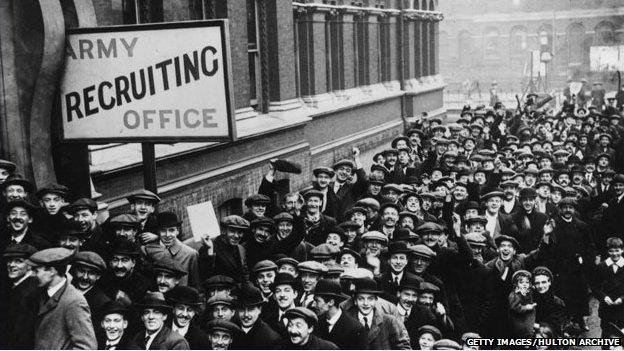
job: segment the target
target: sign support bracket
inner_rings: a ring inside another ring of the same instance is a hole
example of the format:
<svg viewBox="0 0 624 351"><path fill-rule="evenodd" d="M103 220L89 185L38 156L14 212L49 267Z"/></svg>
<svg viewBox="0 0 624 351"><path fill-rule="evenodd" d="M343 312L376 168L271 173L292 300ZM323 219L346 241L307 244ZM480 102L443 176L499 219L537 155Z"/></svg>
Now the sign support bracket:
<svg viewBox="0 0 624 351"><path fill-rule="evenodd" d="M144 188L158 195L158 190L156 178L155 148L154 143L145 142L141 144L142 151L143 173L144 184Z"/></svg>

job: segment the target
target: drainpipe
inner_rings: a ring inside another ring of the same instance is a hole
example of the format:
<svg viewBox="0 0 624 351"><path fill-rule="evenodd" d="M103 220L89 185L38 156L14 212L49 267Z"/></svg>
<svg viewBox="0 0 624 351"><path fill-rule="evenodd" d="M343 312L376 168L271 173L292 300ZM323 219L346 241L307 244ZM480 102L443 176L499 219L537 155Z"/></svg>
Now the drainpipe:
<svg viewBox="0 0 624 351"><path fill-rule="evenodd" d="M403 93L401 96L400 104L401 112L401 117L403 121L403 127L406 132L408 128L408 122L406 118L406 97L404 79L404 13L404 0L399 0L398 4L400 12L398 20L398 41L397 39L398 47L398 58L397 62L398 68L398 77L400 84L400 89Z"/></svg>

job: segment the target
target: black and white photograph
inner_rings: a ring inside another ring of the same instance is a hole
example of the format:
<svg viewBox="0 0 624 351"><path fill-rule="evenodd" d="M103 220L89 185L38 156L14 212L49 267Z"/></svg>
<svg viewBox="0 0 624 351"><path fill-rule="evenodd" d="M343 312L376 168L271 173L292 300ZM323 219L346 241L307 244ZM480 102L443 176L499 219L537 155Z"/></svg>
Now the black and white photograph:
<svg viewBox="0 0 624 351"><path fill-rule="evenodd" d="M624 0L0 0L0 350L624 350L624 39Z"/></svg>

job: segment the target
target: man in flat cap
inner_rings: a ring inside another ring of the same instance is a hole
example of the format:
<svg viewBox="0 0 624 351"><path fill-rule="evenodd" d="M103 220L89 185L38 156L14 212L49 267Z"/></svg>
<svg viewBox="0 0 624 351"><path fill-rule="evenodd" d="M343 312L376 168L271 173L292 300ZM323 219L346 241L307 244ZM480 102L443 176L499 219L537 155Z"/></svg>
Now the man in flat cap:
<svg viewBox="0 0 624 351"><path fill-rule="evenodd" d="M32 225L36 208L34 205L24 200L10 201L6 206L6 215L5 219L7 224L6 234L0 239L2 243L2 248L6 247L10 244L29 244L38 249L44 249L50 247L50 243L40 236L36 231L32 229Z"/></svg>
<svg viewBox="0 0 624 351"><path fill-rule="evenodd" d="M117 239L113 243L108 260L108 267L100 281L100 285L110 299L123 301L129 304L139 301L154 284L141 270L140 255L139 245L127 239Z"/></svg>
<svg viewBox="0 0 624 351"><path fill-rule="evenodd" d="M352 148L353 161L346 159L341 160L332 165L336 175L334 182L329 185L330 190L332 190L338 202L338 206L335 218L340 221L347 209L353 206L357 199L358 199L367 191L367 177L359 157L361 151L356 147ZM351 180L354 176L356 177L355 183Z"/></svg>
<svg viewBox="0 0 624 351"><path fill-rule="evenodd" d="M300 263L297 268L299 273L299 279L301 280L303 289L301 295L298 299L298 305L304 307L309 308L309 306L313 305L315 288L318 282L327 271L327 267L321 263L314 261L305 261Z"/></svg>
<svg viewBox="0 0 624 351"><path fill-rule="evenodd" d="M131 207L131 214L137 217L140 224L138 228L137 227L140 242L144 244L158 240L158 224L155 213L157 205L161 200L159 196L149 190L141 189L131 193L126 199L127 199Z"/></svg>
<svg viewBox="0 0 624 351"><path fill-rule="evenodd" d="M157 216L159 241L142 246L143 254L154 262L162 261L163 258L167 258L177 263L186 274L180 277L180 285L198 287L200 282L198 262L199 258L199 254L196 250L181 242L179 238L181 231L181 225L182 223L174 212L160 212Z"/></svg>
<svg viewBox="0 0 624 351"><path fill-rule="evenodd" d="M183 278L187 276L188 273L178 262L174 261L167 257L162 257L152 265L152 271L155 277L155 281L158 291L163 294L177 286L187 286L183 282Z"/></svg>
<svg viewBox="0 0 624 351"><path fill-rule="evenodd" d="M235 312L236 298L230 295L222 294L216 294L207 299L206 304L206 309L204 317L205 320L225 320L230 321L235 317Z"/></svg>
<svg viewBox="0 0 624 351"><path fill-rule="evenodd" d="M166 325L167 320L172 309L165 299L161 292L148 292L140 303L135 304L144 327L130 341L128 349L145 350L189 350L190 348L186 339Z"/></svg>
<svg viewBox="0 0 624 351"><path fill-rule="evenodd" d="M67 266L74 252L64 248L51 248L35 252L29 259L29 264L33 266L36 276L43 291L40 298L34 337L35 344L33 349L97 349L97 343L93 327L89 306L84 296L75 288L70 283L66 275Z"/></svg>
<svg viewBox="0 0 624 351"><path fill-rule="evenodd" d="M86 240L89 235L88 231L84 231L78 223L74 222L69 222L68 226L61 232L59 233L58 238L57 246L63 247L71 250L75 252L79 252L85 244Z"/></svg>
<svg viewBox="0 0 624 351"><path fill-rule="evenodd" d="M318 319L314 312L304 307L297 307L286 310L285 317L287 321L287 339L284 344L283 349L290 349L313 350L339 350L338 346L330 341L324 340L313 334L314 329L317 327Z"/></svg>
<svg viewBox="0 0 624 351"><path fill-rule="evenodd" d="M120 301L111 300L104 305L102 311L102 317L99 324L101 331L98 335L98 349L103 350L123 350L128 349L131 336L128 330L131 318L130 306Z"/></svg>
<svg viewBox="0 0 624 351"><path fill-rule="evenodd" d="M246 199L244 203L247 209L243 216L244 219L250 222L258 218L266 217L267 213L267 208L270 204L271 200L268 196L261 194L253 194Z"/></svg>
<svg viewBox="0 0 624 351"><path fill-rule="evenodd" d="M303 216L304 223L305 225L306 241L315 246L316 246L324 242L328 231L338 225L335 218L325 214L321 209L326 198L321 191L313 189L303 194L306 204L305 208L306 210Z"/></svg>
<svg viewBox="0 0 624 351"><path fill-rule="evenodd" d="M287 212L281 212L273 217L276 229L275 239L278 241L283 241L287 239L293 234L295 221L295 216ZM303 240L290 252L285 253L286 255L299 261L306 261L308 251L312 248L312 245ZM304 228L300 226L297 230L303 230Z"/></svg>
<svg viewBox="0 0 624 351"><path fill-rule="evenodd" d="M73 277L72 283L77 290L82 293L89 305L93 321L96 322L100 320L103 307L110 299L105 293L98 282L106 268L106 263L97 253L88 251L76 252L73 257L70 272Z"/></svg>
<svg viewBox="0 0 624 351"><path fill-rule="evenodd" d="M109 219L106 227L109 231L108 235L117 238L123 238L131 241L136 242L138 233L141 223L136 215L132 214L120 214Z"/></svg>
<svg viewBox="0 0 624 351"><path fill-rule="evenodd" d="M260 290L257 288L248 284L244 284L240 291L237 309L237 323L242 331L240 337L236 340L234 347L236 349L273 349L280 345L282 341L281 336L276 332L260 317L265 301Z"/></svg>
<svg viewBox="0 0 624 351"><path fill-rule="evenodd" d="M204 279L216 274L228 276L232 278L237 283L241 283L249 279L249 273L246 250L242 245L242 240L249 230L250 224L246 219L236 215L225 216L221 221L221 234L213 240L205 240L202 246L199 250L199 260L200 276Z"/></svg>
<svg viewBox="0 0 624 351"><path fill-rule="evenodd" d="M33 334L35 326L35 315L38 309L39 297L38 281L27 262L28 258L37 251L35 247L29 244L21 243L23 244L11 244L4 250L3 255L6 266L7 278L8 278L6 290L7 292L6 298L3 302L6 308L4 328L8 337L4 340L0 341L0 345L5 349L33 349L34 345Z"/></svg>
<svg viewBox="0 0 624 351"><path fill-rule="evenodd" d="M256 285L260 289L262 294L265 299L271 298L273 293L272 288L274 282L277 274L278 267L273 261L269 260L262 260L254 265L253 270L252 268L253 277L252 283Z"/></svg>
<svg viewBox="0 0 624 351"><path fill-rule="evenodd" d="M210 341L207 334L198 326L198 322L196 316L201 307L201 300L199 292L195 288L184 286L177 286L165 293L165 298L172 307L171 329L184 337L192 350L210 349Z"/></svg>
<svg viewBox="0 0 624 351"><path fill-rule="evenodd" d="M247 254L248 265L252 266L259 261L272 258L275 254L286 254L294 250L300 244L304 237L304 228L303 219L299 216L295 216L293 220L293 230L291 235L282 240L277 240L275 236L276 229L273 220L269 218L259 218L252 221L250 225L251 229L252 238L244 244Z"/></svg>
<svg viewBox="0 0 624 351"><path fill-rule="evenodd" d="M445 307L439 300L439 295L440 291L439 287L434 284L427 282L420 282L418 288L418 297L416 302L412 308L411 312L405 323L407 330L411 333L413 333L421 327L425 325L432 325L439 329L443 335L450 336L455 334L455 326L450 316L449 317ZM410 334L410 338L412 341L412 347L418 343L416 334Z"/></svg>
<svg viewBox="0 0 624 351"><path fill-rule="evenodd" d="M207 323L206 327L209 337L210 345L210 349L215 350L226 350L231 349L231 345L239 338L241 331L239 327L232 322L223 320L214 320Z"/></svg>
<svg viewBox="0 0 624 351"><path fill-rule="evenodd" d="M350 316L341 308L340 304L350 297L343 293L339 280L333 279L323 279L318 282L315 292L315 303L313 309L318 316L319 322L315 330L315 334L321 338L335 343L341 349L364 349L366 335L363 326Z"/></svg>
<svg viewBox="0 0 624 351"><path fill-rule="evenodd" d="M611 186L613 189L613 194L612 198L605 202L602 206L604 209L603 213L604 231L608 235L614 234L616 236L624 240L624 217L622 214L624 210L624 174L616 174L611 181ZM607 238L603 236L599 239L605 242Z"/></svg>

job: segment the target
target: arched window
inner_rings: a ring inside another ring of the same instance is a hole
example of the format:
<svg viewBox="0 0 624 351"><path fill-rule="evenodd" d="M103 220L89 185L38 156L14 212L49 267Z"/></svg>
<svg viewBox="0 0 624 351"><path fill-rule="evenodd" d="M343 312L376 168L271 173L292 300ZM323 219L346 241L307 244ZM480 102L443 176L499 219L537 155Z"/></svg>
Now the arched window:
<svg viewBox="0 0 624 351"><path fill-rule="evenodd" d="M612 23L607 21L603 21L596 26L594 30L595 34L594 35L593 46L605 46L614 45L616 42L616 36L615 27Z"/></svg>
<svg viewBox="0 0 624 351"><path fill-rule="evenodd" d="M429 9L430 11L434 11L435 9L435 5L433 0L430 0L429 3Z"/></svg>
<svg viewBox="0 0 624 351"><path fill-rule="evenodd" d="M499 51L500 47L499 42L499 38L500 38L498 29L493 27L487 27L484 33L484 44L485 42L484 49L485 59L498 58L499 56Z"/></svg>
<svg viewBox="0 0 624 351"><path fill-rule="evenodd" d="M578 23L569 25L567 32L568 54L568 63L577 65L583 63L585 54L585 29L583 25Z"/></svg>
<svg viewBox="0 0 624 351"><path fill-rule="evenodd" d="M523 55L527 52L529 48L528 43L528 35L526 27L522 26L513 26L510 32L510 52L511 56L519 56Z"/></svg>
<svg viewBox="0 0 624 351"><path fill-rule="evenodd" d="M232 198L224 202L218 207L217 212L218 218L223 218L230 215L243 215L243 202L242 198Z"/></svg>
<svg viewBox="0 0 624 351"><path fill-rule="evenodd" d="M422 5L420 9L423 10L428 10L427 1L428 0L422 0Z"/></svg>

